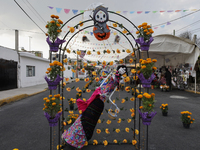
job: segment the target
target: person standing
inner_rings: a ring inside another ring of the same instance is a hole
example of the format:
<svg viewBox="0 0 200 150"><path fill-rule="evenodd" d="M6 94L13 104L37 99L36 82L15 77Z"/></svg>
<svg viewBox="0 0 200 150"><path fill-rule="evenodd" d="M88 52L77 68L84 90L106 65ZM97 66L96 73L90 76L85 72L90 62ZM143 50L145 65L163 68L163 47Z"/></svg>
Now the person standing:
<svg viewBox="0 0 200 150"><path fill-rule="evenodd" d="M169 86L169 90L172 90L171 83L171 74L169 70L168 69L167 67L166 69L165 76L166 80L166 84Z"/></svg>

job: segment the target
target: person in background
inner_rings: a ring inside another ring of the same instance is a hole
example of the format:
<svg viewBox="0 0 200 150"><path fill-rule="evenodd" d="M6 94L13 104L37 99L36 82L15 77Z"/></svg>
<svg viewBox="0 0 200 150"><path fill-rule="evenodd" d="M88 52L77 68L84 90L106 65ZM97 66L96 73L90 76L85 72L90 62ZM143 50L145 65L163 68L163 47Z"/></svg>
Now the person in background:
<svg viewBox="0 0 200 150"><path fill-rule="evenodd" d="M167 67L166 70L165 76L166 80L166 84L169 86L169 90L171 90L171 74L169 70L168 69Z"/></svg>

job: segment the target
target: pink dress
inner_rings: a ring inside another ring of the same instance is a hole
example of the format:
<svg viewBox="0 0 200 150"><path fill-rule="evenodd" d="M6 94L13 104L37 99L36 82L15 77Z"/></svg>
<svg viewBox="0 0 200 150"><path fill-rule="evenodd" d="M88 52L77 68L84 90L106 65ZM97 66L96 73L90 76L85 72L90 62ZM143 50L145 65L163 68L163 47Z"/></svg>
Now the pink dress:
<svg viewBox="0 0 200 150"><path fill-rule="evenodd" d="M62 134L62 138L69 144L74 147L78 148L82 148L87 140L87 138L81 121L82 113L73 124ZM96 99L100 97L100 98L103 102L106 98L104 95L100 96L100 94L104 94L112 92L118 84L119 82L119 78L118 76L113 79L112 76L108 84L104 86L97 88L89 99L85 102L83 100L79 99L78 98L77 103L78 109L83 111L84 112L91 103Z"/></svg>

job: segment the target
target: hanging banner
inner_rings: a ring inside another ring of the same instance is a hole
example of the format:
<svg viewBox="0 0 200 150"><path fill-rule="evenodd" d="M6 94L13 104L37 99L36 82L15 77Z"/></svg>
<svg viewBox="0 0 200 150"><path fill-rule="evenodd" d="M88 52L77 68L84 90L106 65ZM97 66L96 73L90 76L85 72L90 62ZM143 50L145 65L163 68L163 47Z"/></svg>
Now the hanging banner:
<svg viewBox="0 0 200 150"><path fill-rule="evenodd" d="M73 14L76 15L78 11L79 10L72 10Z"/></svg>
<svg viewBox="0 0 200 150"><path fill-rule="evenodd" d="M140 14L144 11L137 11L137 14Z"/></svg>
<svg viewBox="0 0 200 150"><path fill-rule="evenodd" d="M151 11L145 11L145 14L147 14Z"/></svg>
<svg viewBox="0 0 200 150"><path fill-rule="evenodd" d="M67 15L69 13L70 9L64 9L64 11Z"/></svg>
<svg viewBox="0 0 200 150"><path fill-rule="evenodd" d="M130 14L132 14L136 11L130 11Z"/></svg>
<svg viewBox="0 0 200 150"><path fill-rule="evenodd" d="M47 6L51 9L53 9L55 7Z"/></svg>
<svg viewBox="0 0 200 150"><path fill-rule="evenodd" d="M62 9L63 8L56 8L57 13L60 13Z"/></svg>

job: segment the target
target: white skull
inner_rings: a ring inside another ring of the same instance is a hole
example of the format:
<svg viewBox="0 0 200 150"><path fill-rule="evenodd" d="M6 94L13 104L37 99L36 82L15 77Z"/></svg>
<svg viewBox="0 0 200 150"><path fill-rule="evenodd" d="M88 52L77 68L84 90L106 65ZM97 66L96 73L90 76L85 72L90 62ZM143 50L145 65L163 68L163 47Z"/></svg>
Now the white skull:
<svg viewBox="0 0 200 150"><path fill-rule="evenodd" d="M98 22L102 22L101 23L106 21L106 19L107 17L105 12L101 10L97 12L95 16L95 20Z"/></svg>

